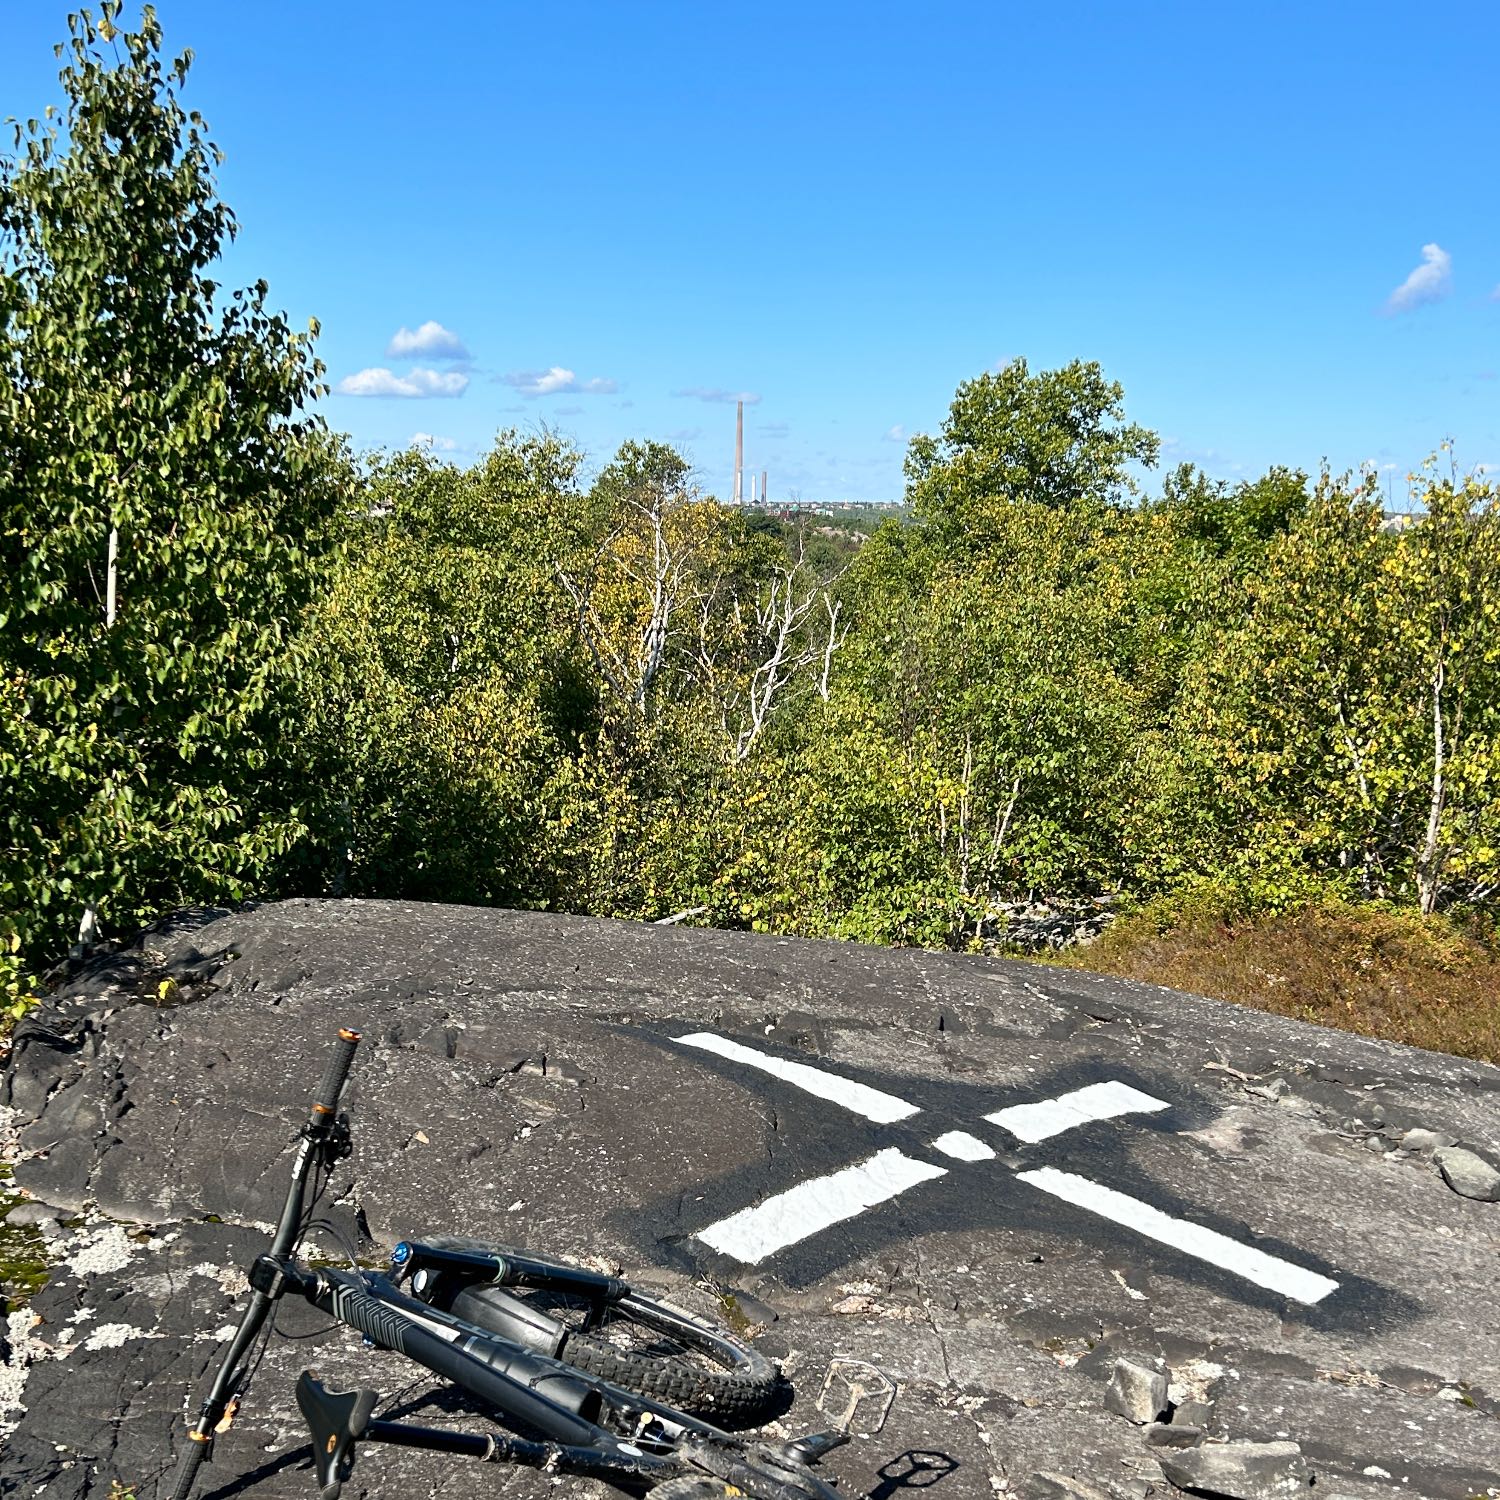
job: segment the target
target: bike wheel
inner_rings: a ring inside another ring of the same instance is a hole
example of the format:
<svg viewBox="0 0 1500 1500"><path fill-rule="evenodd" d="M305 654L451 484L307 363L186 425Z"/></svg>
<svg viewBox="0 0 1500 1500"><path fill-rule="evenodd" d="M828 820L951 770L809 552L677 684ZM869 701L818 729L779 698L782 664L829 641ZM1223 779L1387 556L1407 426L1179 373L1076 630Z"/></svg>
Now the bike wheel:
<svg viewBox="0 0 1500 1500"><path fill-rule="evenodd" d="M206 1455L207 1444L190 1440L179 1459L174 1475L171 1500L188 1500L194 1487L198 1471Z"/></svg>
<svg viewBox="0 0 1500 1500"><path fill-rule="evenodd" d="M550 1292L530 1291L521 1294L570 1328L559 1356L585 1372L688 1413L709 1418L722 1427L751 1425L772 1405L779 1382L779 1369L769 1358L718 1326L633 1290L586 1330L582 1326L586 1303ZM453 1297L451 1312L483 1328L499 1328L486 1317L496 1289L468 1286ZM463 1238L429 1235L425 1242L437 1248L504 1254L504 1247Z"/></svg>

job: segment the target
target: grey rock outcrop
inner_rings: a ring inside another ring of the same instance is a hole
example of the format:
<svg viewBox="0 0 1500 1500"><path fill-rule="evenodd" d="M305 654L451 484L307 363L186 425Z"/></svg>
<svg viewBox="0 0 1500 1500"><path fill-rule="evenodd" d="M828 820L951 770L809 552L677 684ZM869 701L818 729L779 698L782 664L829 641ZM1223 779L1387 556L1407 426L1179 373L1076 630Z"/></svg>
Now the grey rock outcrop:
<svg viewBox="0 0 1500 1500"><path fill-rule="evenodd" d="M1500 1170L1476 1153L1461 1147L1453 1146L1435 1149L1431 1155L1445 1181L1454 1191L1467 1198L1488 1202L1500 1201Z"/></svg>
<svg viewBox="0 0 1500 1500"><path fill-rule="evenodd" d="M1165 1413L1168 1403L1169 1374L1122 1358L1115 1363L1106 1392L1105 1403L1108 1410L1138 1425L1152 1423Z"/></svg>
<svg viewBox="0 0 1500 1500"><path fill-rule="evenodd" d="M1197 1493L1234 1500L1289 1500L1311 1493L1314 1477L1297 1442L1275 1441L1263 1443L1239 1442L1205 1446L1163 1456L1159 1460L1164 1475L1181 1488Z"/></svg>
<svg viewBox="0 0 1500 1500"><path fill-rule="evenodd" d="M1353 1037L1148 986L1006 960L397 902L297 901L181 925L78 975L19 1028L0 1096L12 1108L17 1191L59 1209L51 1281L9 1320L12 1361L0 1383L0 1491L57 1500L96 1500L115 1483L151 1500L281 1202L290 1141L337 1025L364 1030L348 1097L355 1152L336 1169L324 1208L368 1262L420 1231L460 1233L625 1268L649 1290L721 1321L736 1307L754 1341L787 1365L797 1396L780 1424L789 1435L835 1425L854 1397L831 1369L873 1364L899 1392L877 1434L828 1455L826 1471L849 1497L897 1496L921 1483L938 1500L992 1500L1038 1477L1131 1500L1168 1495L1162 1466L1245 1443L1300 1440L1324 1490L1378 1500L1382 1487L1428 1500L1469 1500L1500 1475L1500 1327L1494 1319L1494 1205L1452 1192L1417 1151L1368 1151L1339 1124L1358 1116L1392 1139L1418 1126L1500 1155L1500 1070ZM273 1340L234 1428L216 1443L213 1493L249 1500L307 1500L306 1435L291 1396L298 1369L312 1364L331 1387L407 1391L418 1371L300 1305L283 1304L278 1324L303 1340ZM740 1259L703 1238L714 1225L879 1157L923 1180L755 1259ZM1104 1407L1118 1359L1172 1374L1173 1428L1208 1425L1203 1446L1173 1453ZM476 1478L453 1460L391 1448L359 1460L345 1500L460 1493ZM491 1470L509 1500L604 1499L571 1480ZM402 1400L417 1422L465 1420L440 1391L420 1382ZM731 1041L774 1067L686 1045L691 1035ZM875 1092L880 1120L851 1106L850 1083Z"/></svg>

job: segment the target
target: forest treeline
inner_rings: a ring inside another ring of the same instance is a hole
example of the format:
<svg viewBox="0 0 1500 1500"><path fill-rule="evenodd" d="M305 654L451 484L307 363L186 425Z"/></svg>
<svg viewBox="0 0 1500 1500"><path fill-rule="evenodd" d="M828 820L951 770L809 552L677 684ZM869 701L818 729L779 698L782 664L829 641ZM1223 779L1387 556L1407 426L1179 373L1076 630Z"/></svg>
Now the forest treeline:
<svg viewBox="0 0 1500 1500"><path fill-rule="evenodd" d="M1220 484L1187 465L1154 479L1158 440L1125 417L1122 390L1090 362L1033 372L1022 359L961 384L939 431L910 443L905 512L861 542L717 504L668 445L631 441L599 466L554 432L505 432L469 466L424 450L356 455L313 412L323 388L312 339L269 310L264 283L231 296L211 278L235 221L214 193L215 148L177 98L190 60L163 61L154 17L121 34L112 7L78 20L64 56L65 118L21 125L0 176L0 974L14 1004L84 928L118 932L172 906L317 892L525 906L890 943L966 946L996 901L1027 892L1164 897L1281 912L1332 898L1489 917L1500 889L1500 491L1439 464L1420 477L1411 523L1393 529L1372 480L1274 469L1252 483Z"/></svg>

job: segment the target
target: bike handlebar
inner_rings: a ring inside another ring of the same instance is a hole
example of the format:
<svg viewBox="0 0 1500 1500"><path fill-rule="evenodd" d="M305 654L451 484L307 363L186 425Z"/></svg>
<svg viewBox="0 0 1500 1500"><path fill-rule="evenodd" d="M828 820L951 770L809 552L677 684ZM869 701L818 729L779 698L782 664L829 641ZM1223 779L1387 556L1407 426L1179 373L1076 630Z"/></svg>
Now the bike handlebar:
<svg viewBox="0 0 1500 1500"><path fill-rule="evenodd" d="M341 1028L332 1054L312 1105L309 1124L313 1126L327 1126L336 1112L339 1098L349 1073L355 1053L361 1038L359 1032L346 1028Z"/></svg>

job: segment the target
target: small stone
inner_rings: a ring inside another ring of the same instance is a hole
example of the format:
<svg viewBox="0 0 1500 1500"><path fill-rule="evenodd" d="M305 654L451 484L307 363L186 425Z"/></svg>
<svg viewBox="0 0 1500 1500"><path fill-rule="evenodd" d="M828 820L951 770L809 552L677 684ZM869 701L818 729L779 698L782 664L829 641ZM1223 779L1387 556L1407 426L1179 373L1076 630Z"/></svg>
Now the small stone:
<svg viewBox="0 0 1500 1500"><path fill-rule="evenodd" d="M1394 1143L1388 1140L1383 1135L1376 1134L1366 1137L1362 1145L1368 1150L1382 1154L1395 1149Z"/></svg>
<svg viewBox="0 0 1500 1500"><path fill-rule="evenodd" d="M844 1297L831 1305L830 1312L837 1315L852 1316L872 1316L879 1311L874 1297L866 1294L856 1294Z"/></svg>
<svg viewBox="0 0 1500 1500"><path fill-rule="evenodd" d="M1435 1149L1431 1156L1451 1190L1468 1198L1486 1202L1500 1201L1500 1170L1477 1154L1464 1148L1454 1146Z"/></svg>
<svg viewBox="0 0 1500 1500"><path fill-rule="evenodd" d="M32 1200L19 1203L4 1216L7 1225L13 1227L36 1227L51 1223L55 1223L61 1218L63 1211L39 1201Z"/></svg>
<svg viewBox="0 0 1500 1500"><path fill-rule="evenodd" d="M736 1290L729 1294L732 1300L733 1310L751 1326L768 1327L777 1322L780 1315L772 1306L744 1291Z"/></svg>
<svg viewBox="0 0 1500 1500"><path fill-rule="evenodd" d="M1038 1471L1032 1474L1021 1490L1022 1500L1115 1500L1109 1491L1091 1482L1057 1472Z"/></svg>
<svg viewBox="0 0 1500 1500"><path fill-rule="evenodd" d="M1432 1130L1418 1127L1407 1130L1402 1135L1400 1144L1403 1151L1426 1155L1439 1148L1456 1144L1453 1138Z"/></svg>
<svg viewBox="0 0 1500 1500"><path fill-rule="evenodd" d="M1165 1413L1168 1403L1169 1373L1155 1370L1129 1360L1123 1359L1116 1361L1106 1392L1105 1403L1107 1409L1140 1426L1154 1421Z"/></svg>
<svg viewBox="0 0 1500 1500"><path fill-rule="evenodd" d="M1280 1100L1290 1092L1290 1086L1284 1077L1278 1075L1266 1080L1249 1085L1246 1090L1253 1096L1263 1098L1274 1102Z"/></svg>
<svg viewBox="0 0 1500 1500"><path fill-rule="evenodd" d="M1207 1401L1185 1401L1176 1406L1171 1415L1171 1421L1176 1424L1206 1429L1212 1420L1215 1408L1214 1403Z"/></svg>
<svg viewBox="0 0 1500 1500"><path fill-rule="evenodd" d="M1193 1448L1202 1443L1206 1434L1200 1426L1179 1423L1175 1419L1172 1423L1154 1422L1147 1425L1145 1432L1146 1441L1149 1446L1164 1448Z"/></svg>
<svg viewBox="0 0 1500 1500"><path fill-rule="evenodd" d="M1181 1488L1236 1500L1286 1500L1309 1493L1314 1478L1296 1442L1281 1441L1262 1443L1245 1442L1208 1445L1161 1456L1157 1460L1166 1478Z"/></svg>

